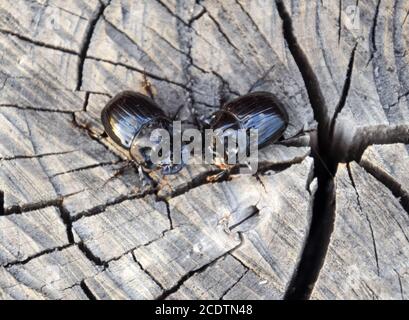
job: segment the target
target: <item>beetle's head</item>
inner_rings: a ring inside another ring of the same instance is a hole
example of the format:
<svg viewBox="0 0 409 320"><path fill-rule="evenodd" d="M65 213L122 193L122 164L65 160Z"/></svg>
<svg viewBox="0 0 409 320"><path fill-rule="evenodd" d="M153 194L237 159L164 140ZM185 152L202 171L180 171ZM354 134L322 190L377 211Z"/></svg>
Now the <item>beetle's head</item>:
<svg viewBox="0 0 409 320"><path fill-rule="evenodd" d="M183 167L183 163L177 164L172 161L172 146L167 122L157 120L144 126L133 139L130 149L130 154L133 159L147 171L160 171L164 175L174 174L180 171Z"/></svg>

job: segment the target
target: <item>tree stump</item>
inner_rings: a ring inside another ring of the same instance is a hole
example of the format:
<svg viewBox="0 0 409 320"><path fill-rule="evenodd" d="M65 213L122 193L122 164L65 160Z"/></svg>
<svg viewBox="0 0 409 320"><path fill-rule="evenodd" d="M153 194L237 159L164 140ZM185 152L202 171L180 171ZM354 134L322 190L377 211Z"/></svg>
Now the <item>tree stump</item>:
<svg viewBox="0 0 409 320"><path fill-rule="evenodd" d="M62 1L2 0L0 12L0 299L408 299L409 290L409 2L402 0L288 1L273 0L183 1L84 0ZM221 181L210 181L219 168L203 165L189 165L164 183L152 174L150 185L141 178L134 166L127 166L127 154L105 136L99 114L110 97L125 89L143 92L144 77L152 84L155 100L171 118L196 126L231 98L254 91L272 91L286 106L291 120L283 140L259 151L259 171L255 176L233 173Z"/></svg>

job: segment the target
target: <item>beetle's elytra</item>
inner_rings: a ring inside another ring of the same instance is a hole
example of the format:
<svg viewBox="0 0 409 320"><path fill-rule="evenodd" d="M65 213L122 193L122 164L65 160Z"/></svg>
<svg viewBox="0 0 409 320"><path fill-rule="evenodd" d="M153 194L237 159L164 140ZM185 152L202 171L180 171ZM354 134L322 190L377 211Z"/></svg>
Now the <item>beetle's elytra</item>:
<svg viewBox="0 0 409 320"><path fill-rule="evenodd" d="M258 129L258 143L259 147L265 146L267 143L276 142L282 135L288 126L289 118L287 113L284 107L274 95L268 92L253 92L237 98L227 103L218 111L214 114L210 125L212 129L216 130L218 129L222 131L229 129L237 130L238 129Z"/></svg>
<svg viewBox="0 0 409 320"><path fill-rule="evenodd" d="M102 111L101 117L106 133L119 145L127 149L131 148L132 141L142 128L148 124L158 123L162 126L166 126L169 121L163 112L155 102L147 96L131 91L125 91L118 94L109 101Z"/></svg>

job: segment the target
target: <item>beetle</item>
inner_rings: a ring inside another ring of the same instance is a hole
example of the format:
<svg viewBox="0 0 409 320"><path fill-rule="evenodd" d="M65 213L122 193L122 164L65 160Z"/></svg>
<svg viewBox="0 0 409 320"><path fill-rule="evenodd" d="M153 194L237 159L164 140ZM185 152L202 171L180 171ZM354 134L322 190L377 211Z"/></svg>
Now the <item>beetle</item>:
<svg viewBox="0 0 409 320"><path fill-rule="evenodd" d="M244 129L248 130L253 129L258 129L258 147L261 148L267 144L276 142L282 135L288 126L289 120L288 114L283 104L272 94L268 92L263 92L253 92L239 97L227 103L218 111L213 114L210 123L210 127L214 130L218 130L222 132L228 129L238 130L236 129Z"/></svg>
<svg viewBox="0 0 409 320"><path fill-rule="evenodd" d="M170 120L152 99L142 94L132 91L123 91L118 94L109 101L103 109L101 113L101 121L108 136L118 145L128 150L132 159L139 165L148 171L161 169L164 174L176 173L181 169L181 165L174 165L169 162L161 164L153 163L151 160L152 143L154 146L156 142L151 140L151 134L154 129L164 129L169 131L171 128L171 124ZM158 139L157 146L161 142Z"/></svg>
<svg viewBox="0 0 409 320"><path fill-rule="evenodd" d="M239 97L227 103L218 111L213 114L210 121L210 128L219 134L217 136L220 140L224 139L225 133L229 131L233 133L240 129L245 129L247 132L252 129L256 129L258 134L257 148L261 148L270 143L276 142L283 134L289 123L289 116L283 104L272 94L268 92L253 92ZM224 162L230 150L225 145L225 155L215 155ZM220 167L225 171L231 169L229 165L222 164ZM250 141L247 138L246 153L248 150ZM235 152L239 152L236 148Z"/></svg>

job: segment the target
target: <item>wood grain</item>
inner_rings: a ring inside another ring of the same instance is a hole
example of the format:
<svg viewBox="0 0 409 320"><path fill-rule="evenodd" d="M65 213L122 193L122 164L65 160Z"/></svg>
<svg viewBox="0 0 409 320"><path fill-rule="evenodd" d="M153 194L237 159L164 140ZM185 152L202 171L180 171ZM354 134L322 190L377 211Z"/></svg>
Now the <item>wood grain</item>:
<svg viewBox="0 0 409 320"><path fill-rule="evenodd" d="M0 299L284 299L296 291L300 297L318 299L408 299L408 188L409 102L409 4L406 0L386 1L306 1L272 0L138 1L126 0L60 1L2 0L0 12ZM189 127L202 127L210 115L228 100L253 91L271 91L284 103L291 121L281 140L260 150L258 174L251 176L235 170L215 181L211 178L221 170L213 165L189 164L179 174L163 178L152 172L149 179L141 177L136 164L128 161L130 155L105 135L100 119L101 110L112 96L127 89L144 93L143 84L145 77L153 88L154 98L167 115Z"/></svg>

